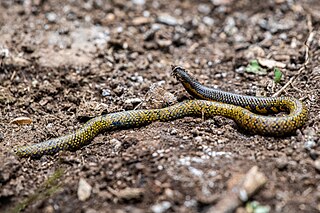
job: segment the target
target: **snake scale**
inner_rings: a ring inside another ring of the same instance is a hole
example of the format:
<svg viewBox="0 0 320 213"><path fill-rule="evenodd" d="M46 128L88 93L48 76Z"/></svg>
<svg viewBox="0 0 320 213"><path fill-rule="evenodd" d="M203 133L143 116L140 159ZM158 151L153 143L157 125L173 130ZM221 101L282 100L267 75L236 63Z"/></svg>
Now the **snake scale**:
<svg viewBox="0 0 320 213"><path fill-rule="evenodd" d="M76 150L89 143L98 134L104 131L144 126L156 121L160 121L164 122L189 116L198 117L204 116L208 117L218 115L233 119L239 127L249 133L272 136L281 136L294 133L298 128L302 127L307 119L308 112L306 106L300 101L294 98L284 97L275 98L271 97L259 97L240 95L222 91L207 87L201 84L187 73L182 67L176 66L172 66L172 74L183 85L187 92L197 99L184 101L171 106L160 109L140 110L123 111L99 116L91 119L79 129L67 135L52 139L39 143L14 148L13 152L20 157L27 157L38 158L44 155L52 155L62 150ZM262 114L272 114L282 111L290 113L283 116L270 116Z"/></svg>

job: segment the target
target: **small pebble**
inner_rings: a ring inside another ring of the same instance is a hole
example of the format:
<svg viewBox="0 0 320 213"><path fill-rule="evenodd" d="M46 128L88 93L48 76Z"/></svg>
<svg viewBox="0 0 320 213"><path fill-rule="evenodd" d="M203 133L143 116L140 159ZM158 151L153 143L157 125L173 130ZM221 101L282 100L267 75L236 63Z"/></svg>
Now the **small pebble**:
<svg viewBox="0 0 320 213"><path fill-rule="evenodd" d="M150 17L150 12L145 10L144 12L143 10L143 16L146 17Z"/></svg>
<svg viewBox="0 0 320 213"><path fill-rule="evenodd" d="M171 207L171 203L168 201L164 201L158 204L156 204L151 207L151 211L154 213L161 213L165 212Z"/></svg>
<svg viewBox="0 0 320 213"><path fill-rule="evenodd" d="M281 157L277 159L276 160L276 165L279 170L284 170L288 165L288 159L285 157Z"/></svg>
<svg viewBox="0 0 320 213"><path fill-rule="evenodd" d="M203 141L202 137L201 136L197 136L196 138L195 136L195 141L198 143L202 143Z"/></svg>
<svg viewBox="0 0 320 213"><path fill-rule="evenodd" d="M87 182L85 179L81 178L80 177L78 189L77 193L78 197L78 198L80 201L84 201L88 199L90 197L92 188Z"/></svg>
<svg viewBox="0 0 320 213"><path fill-rule="evenodd" d="M111 94L110 90L108 89L103 89L102 92L102 96L104 97L112 95Z"/></svg>
<svg viewBox="0 0 320 213"><path fill-rule="evenodd" d="M211 18L207 16L206 15L203 19L203 23L204 23L209 26L212 26L214 23L214 19Z"/></svg>
<svg viewBox="0 0 320 213"><path fill-rule="evenodd" d="M143 81L143 77L138 75L134 75L136 76L131 76L130 79L135 82L142 83Z"/></svg>
<svg viewBox="0 0 320 213"><path fill-rule="evenodd" d="M316 148L316 144L315 141L311 140L309 140L304 143L304 148L309 150L310 149L314 148L315 146Z"/></svg>
<svg viewBox="0 0 320 213"><path fill-rule="evenodd" d="M144 189L140 188L126 188L121 190L116 193L117 197L121 200L130 200L139 199L143 196L144 192Z"/></svg>
<svg viewBox="0 0 320 213"><path fill-rule="evenodd" d="M283 40L287 40L288 38L287 34L285 33L281 33L279 36L279 38Z"/></svg>
<svg viewBox="0 0 320 213"><path fill-rule="evenodd" d="M234 18L232 17L228 17L230 18L227 18L225 22L226 22L224 28L224 32L228 34L228 35L232 35L236 33L238 30L236 26L236 23Z"/></svg>
<svg viewBox="0 0 320 213"><path fill-rule="evenodd" d="M4 59L5 58L9 57L9 50L7 48L3 48L3 50L1 47L0 52L0 58Z"/></svg>
<svg viewBox="0 0 320 213"><path fill-rule="evenodd" d="M190 167L188 168L191 173L195 176L201 177L201 175L202 177L204 173L203 172L203 171L193 167Z"/></svg>
<svg viewBox="0 0 320 213"><path fill-rule="evenodd" d="M195 199L189 199L191 200L186 200L184 203L185 206L189 208L196 207L198 203Z"/></svg>
<svg viewBox="0 0 320 213"><path fill-rule="evenodd" d="M90 208L89 208L85 210L85 213L97 213L99 212L94 209Z"/></svg>
<svg viewBox="0 0 320 213"><path fill-rule="evenodd" d="M56 13L50 12L46 14L46 16L47 20L51 23L56 23L57 19L57 17Z"/></svg>
<svg viewBox="0 0 320 213"><path fill-rule="evenodd" d="M316 159L318 160L314 161L314 165L317 171L320 172L320 159Z"/></svg>
<svg viewBox="0 0 320 213"><path fill-rule="evenodd" d="M44 213L54 213L54 207L51 205L49 205L44 208Z"/></svg>
<svg viewBox="0 0 320 213"><path fill-rule="evenodd" d="M172 16L168 14L163 14L158 17L158 22L172 26L174 26L178 24L178 23L177 19Z"/></svg>
<svg viewBox="0 0 320 213"><path fill-rule="evenodd" d="M237 73L242 74L245 72L245 67L243 66L241 66L235 69L236 74Z"/></svg>
<svg viewBox="0 0 320 213"><path fill-rule="evenodd" d="M125 103L130 104L138 104L142 102L143 101L139 98L133 98L131 99L127 99L125 102Z"/></svg>
<svg viewBox="0 0 320 213"><path fill-rule="evenodd" d="M138 5L144 5L145 4L145 0L132 0L132 3Z"/></svg>
<svg viewBox="0 0 320 213"><path fill-rule="evenodd" d="M209 14L211 10L212 9L208 6L210 5L204 4L199 4L198 9L199 12L205 14Z"/></svg>
<svg viewBox="0 0 320 213"><path fill-rule="evenodd" d="M170 132L171 135L176 135L177 133L177 129L172 129Z"/></svg>
<svg viewBox="0 0 320 213"><path fill-rule="evenodd" d="M114 149L116 152L120 151L122 143L118 140L114 138L110 140L110 145L111 143L114 147Z"/></svg>

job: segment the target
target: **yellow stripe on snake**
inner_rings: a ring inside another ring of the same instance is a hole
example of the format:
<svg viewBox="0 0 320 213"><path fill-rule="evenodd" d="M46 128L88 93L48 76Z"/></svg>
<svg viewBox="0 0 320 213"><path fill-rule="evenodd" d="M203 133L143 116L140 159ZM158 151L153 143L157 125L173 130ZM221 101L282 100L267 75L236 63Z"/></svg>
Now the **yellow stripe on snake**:
<svg viewBox="0 0 320 213"><path fill-rule="evenodd" d="M14 152L21 157L27 157L38 158L44 155L52 155L62 150L76 150L89 143L98 134L104 131L144 126L156 121L160 121L164 122L181 118L188 116L197 117L210 117L218 115L233 119L239 127L249 133L272 136L280 136L292 134L306 122L308 112L306 106L300 101L294 98L284 97L274 98L247 96L230 93L206 87L202 85L194 79L181 67L172 67L172 73L182 84L186 91L199 100L187 100L165 108L159 109L126 111L109 114L96 117L90 120L79 129L67 135L45 141L40 143L14 148ZM274 116L260 115L269 113L273 114L280 111L290 112L283 116Z"/></svg>

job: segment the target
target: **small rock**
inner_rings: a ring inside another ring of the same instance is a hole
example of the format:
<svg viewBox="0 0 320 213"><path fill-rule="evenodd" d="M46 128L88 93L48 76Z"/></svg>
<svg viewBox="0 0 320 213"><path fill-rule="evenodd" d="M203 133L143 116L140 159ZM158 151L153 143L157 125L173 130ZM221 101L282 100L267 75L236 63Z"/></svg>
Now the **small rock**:
<svg viewBox="0 0 320 213"><path fill-rule="evenodd" d="M196 207L198 203L195 199L191 199L189 200L185 200L184 205L185 207L189 208Z"/></svg>
<svg viewBox="0 0 320 213"><path fill-rule="evenodd" d="M312 148L316 147L317 143L316 145L315 141L311 140L309 140L304 143L304 148L308 150L312 149Z"/></svg>
<svg viewBox="0 0 320 213"><path fill-rule="evenodd" d="M151 19L147 17L136 17L138 18L134 18L132 21L133 25L140 25L147 24L153 21L151 20L153 19Z"/></svg>
<svg viewBox="0 0 320 213"><path fill-rule="evenodd" d="M238 30L238 28L236 26L236 22L234 18L230 17L226 19L224 28L224 32L228 35L234 35Z"/></svg>
<svg viewBox="0 0 320 213"><path fill-rule="evenodd" d="M188 166L189 171L195 176L202 177L203 175L203 171L196 168L190 166L189 168Z"/></svg>
<svg viewBox="0 0 320 213"><path fill-rule="evenodd" d="M54 213L54 209L52 205L49 205L44 208L44 213Z"/></svg>
<svg viewBox="0 0 320 213"><path fill-rule="evenodd" d="M262 19L258 21L259 27L265 30L267 30L272 33L276 33L276 32L289 30L293 28L295 26L295 22L290 19L284 19L276 20L276 19L272 17L268 19Z"/></svg>
<svg viewBox="0 0 320 213"><path fill-rule="evenodd" d="M177 129L172 129L170 132L171 135L176 135L177 133Z"/></svg>
<svg viewBox="0 0 320 213"><path fill-rule="evenodd" d="M208 14L210 13L211 9L209 5L205 4L199 4L198 9L199 12L207 15Z"/></svg>
<svg viewBox="0 0 320 213"><path fill-rule="evenodd" d="M166 211L171 207L171 203L168 201L164 201L160 203L152 206L151 209L152 212L155 213L162 213Z"/></svg>
<svg viewBox="0 0 320 213"><path fill-rule="evenodd" d="M6 48L1 48L0 51L0 58L4 59L5 58L9 57L9 50Z"/></svg>
<svg viewBox="0 0 320 213"><path fill-rule="evenodd" d="M139 188L126 188L122 190L121 190L117 192L116 191L116 196L121 200L130 200L139 199L143 196L144 190L145 189Z"/></svg>
<svg viewBox="0 0 320 213"><path fill-rule="evenodd" d="M144 11L143 12L143 16L146 17L150 17L150 12L146 10Z"/></svg>
<svg viewBox="0 0 320 213"><path fill-rule="evenodd" d="M279 38L283 40L287 40L288 39L288 35L285 33L281 33L279 36Z"/></svg>
<svg viewBox="0 0 320 213"><path fill-rule="evenodd" d="M142 102L143 101L139 98L131 98L133 99L128 99L124 102L127 104L138 104Z"/></svg>
<svg viewBox="0 0 320 213"><path fill-rule="evenodd" d="M171 45L172 43L172 41L167 39L157 39L156 42L160 47L167 47Z"/></svg>
<svg viewBox="0 0 320 213"><path fill-rule="evenodd" d="M96 210L92 208L89 208L85 210L85 213L98 213L98 211L96 211Z"/></svg>
<svg viewBox="0 0 320 213"><path fill-rule="evenodd" d="M166 197L171 198L173 199L175 194L173 190L169 188L166 188L164 192L164 195L165 193Z"/></svg>
<svg viewBox="0 0 320 213"><path fill-rule="evenodd" d="M235 0L211 0L212 4L216 6L225 5L230 4Z"/></svg>
<svg viewBox="0 0 320 213"><path fill-rule="evenodd" d="M202 137L201 136L197 136L196 138L195 136L195 141L198 143L202 143L203 141Z"/></svg>
<svg viewBox="0 0 320 213"><path fill-rule="evenodd" d="M177 99L177 97L173 94L169 92L166 91L163 96L163 98L164 102L168 105L172 105L178 102Z"/></svg>
<svg viewBox="0 0 320 213"><path fill-rule="evenodd" d="M276 160L276 165L279 170L283 170L287 167L288 163L288 159L287 158L283 156L284 157L281 157L277 159Z"/></svg>
<svg viewBox="0 0 320 213"><path fill-rule="evenodd" d="M172 16L168 14L160 14L162 15L158 16L158 22L172 26L174 26L178 24L178 23L177 19Z"/></svg>
<svg viewBox="0 0 320 213"><path fill-rule="evenodd" d="M85 179L81 178L80 177L78 189L77 193L78 197L79 200L84 201L88 199L90 197L92 188L87 182Z"/></svg>
<svg viewBox="0 0 320 213"><path fill-rule="evenodd" d="M235 69L236 74L237 73L242 74L245 72L245 67L243 66L241 66Z"/></svg>
<svg viewBox="0 0 320 213"><path fill-rule="evenodd" d="M145 0L132 0L132 3L138 5L144 5L145 4Z"/></svg>
<svg viewBox="0 0 320 213"><path fill-rule="evenodd" d="M320 159L316 159L318 160L314 161L314 165L316 169L316 170L320 172Z"/></svg>
<svg viewBox="0 0 320 213"><path fill-rule="evenodd" d="M138 75L133 75L135 76L131 76L130 79L135 82L142 83L143 83L143 79L144 80L142 76Z"/></svg>
<svg viewBox="0 0 320 213"><path fill-rule="evenodd" d="M311 127L307 127L303 132L305 136L306 135L309 139L314 139L317 135L316 130L315 129Z"/></svg>
<svg viewBox="0 0 320 213"><path fill-rule="evenodd" d="M102 92L102 96L104 97L112 95L111 94L110 90L108 89L103 89Z"/></svg>
<svg viewBox="0 0 320 213"><path fill-rule="evenodd" d="M135 166L137 170L144 170L145 168L145 166L141 163L137 163Z"/></svg>
<svg viewBox="0 0 320 213"><path fill-rule="evenodd" d="M214 23L214 19L207 16L206 15L203 19L203 23L204 23L209 26L212 26Z"/></svg>
<svg viewBox="0 0 320 213"><path fill-rule="evenodd" d="M46 16L47 20L51 23L56 23L57 19L57 17L56 13L50 12L46 14Z"/></svg>
<svg viewBox="0 0 320 213"><path fill-rule="evenodd" d="M122 143L118 140L114 138L110 140L110 145L111 143L114 147L114 149L116 152L120 151Z"/></svg>

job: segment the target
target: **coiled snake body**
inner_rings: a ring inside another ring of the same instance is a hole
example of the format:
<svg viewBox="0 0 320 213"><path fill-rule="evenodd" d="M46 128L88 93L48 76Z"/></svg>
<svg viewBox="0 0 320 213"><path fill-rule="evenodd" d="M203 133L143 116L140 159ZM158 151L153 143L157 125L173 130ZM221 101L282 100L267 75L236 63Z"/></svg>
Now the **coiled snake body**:
<svg viewBox="0 0 320 213"><path fill-rule="evenodd" d="M274 98L247 96L230 93L206 87L202 85L194 79L181 67L172 67L172 73L183 85L186 90L193 96L202 100L187 100L165 108L159 109L126 111L109 114L96 117L90 120L79 129L67 135L35 144L15 148L14 151L19 157L27 157L38 158L44 155L52 155L62 150L75 150L87 144L98 134L103 131L143 126L151 123L155 121L160 121L164 122L189 116L210 116L219 115L233 119L240 128L250 133L257 134L275 136L281 136L294 133L297 129L303 126L307 118L307 110L304 104L297 99L286 97ZM275 113L279 111L286 111L290 114L283 116L268 116L259 114Z"/></svg>

